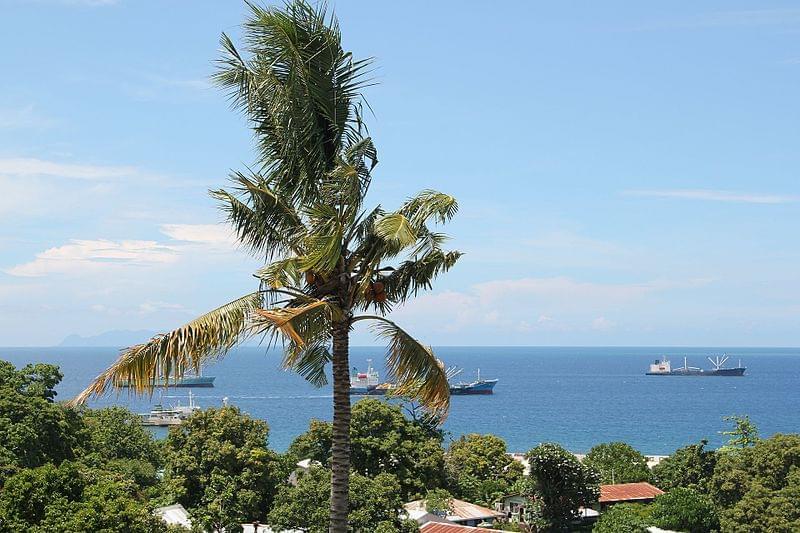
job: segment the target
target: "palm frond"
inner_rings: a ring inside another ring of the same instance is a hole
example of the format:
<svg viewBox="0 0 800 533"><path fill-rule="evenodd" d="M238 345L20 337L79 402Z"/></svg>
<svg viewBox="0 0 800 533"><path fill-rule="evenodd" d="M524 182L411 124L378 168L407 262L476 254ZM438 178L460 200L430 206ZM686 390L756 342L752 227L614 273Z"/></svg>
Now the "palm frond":
<svg viewBox="0 0 800 533"><path fill-rule="evenodd" d="M402 248L412 245L417 240L417 234L408 218L401 213L397 212L388 214L380 218L375 221L375 234L379 237Z"/></svg>
<svg viewBox="0 0 800 533"><path fill-rule="evenodd" d="M416 228L423 225L432 218L439 223L445 223L451 219L455 215L458 210L458 205L456 199L449 195L433 190L423 190L414 197L406 201L399 211L411 221L412 226Z"/></svg>
<svg viewBox="0 0 800 533"><path fill-rule="evenodd" d="M110 388L119 388L125 385L132 391L138 393L151 391L160 382L166 384L173 378L181 377L188 368L198 371L204 362L215 356L222 356L247 334L248 322L251 313L262 305L263 297L260 292L255 292L223 305L168 333L155 336L150 341L126 349L112 366L98 376L87 388L70 402L74 405L82 404L92 396L100 396Z"/></svg>
<svg viewBox="0 0 800 533"><path fill-rule="evenodd" d="M380 316L365 315L354 318L353 322L364 320L373 320L372 330L379 336L388 340L387 369L397 380L396 394L417 399L427 408L445 414L449 408L450 397L448 381L443 363L436 358L431 348L422 344L392 321Z"/></svg>
<svg viewBox="0 0 800 533"><path fill-rule="evenodd" d="M434 250L421 257L405 261L387 275L383 276L382 279L388 299L395 302L405 302L409 297L417 295L419 291L431 289L433 280L440 274L452 268L463 254L457 251L446 252L439 250Z"/></svg>
<svg viewBox="0 0 800 533"><path fill-rule="evenodd" d="M336 306L329 302L322 300L318 300L299 305L295 307L285 307L270 309L257 309L253 318L253 330L260 333L266 332L273 328L279 332L289 341L301 349L308 344L317 340L319 336L329 333L325 326L332 320L339 317L341 312Z"/></svg>

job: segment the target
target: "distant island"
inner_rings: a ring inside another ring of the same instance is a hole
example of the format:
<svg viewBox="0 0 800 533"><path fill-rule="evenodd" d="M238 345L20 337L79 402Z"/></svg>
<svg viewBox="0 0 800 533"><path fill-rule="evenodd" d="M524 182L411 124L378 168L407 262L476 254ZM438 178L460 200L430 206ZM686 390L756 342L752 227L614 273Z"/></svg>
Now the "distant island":
<svg viewBox="0 0 800 533"><path fill-rule="evenodd" d="M146 330L111 330L92 336L82 336L75 334L68 335L56 346L63 347L124 347L129 346L147 341L154 336L157 332Z"/></svg>

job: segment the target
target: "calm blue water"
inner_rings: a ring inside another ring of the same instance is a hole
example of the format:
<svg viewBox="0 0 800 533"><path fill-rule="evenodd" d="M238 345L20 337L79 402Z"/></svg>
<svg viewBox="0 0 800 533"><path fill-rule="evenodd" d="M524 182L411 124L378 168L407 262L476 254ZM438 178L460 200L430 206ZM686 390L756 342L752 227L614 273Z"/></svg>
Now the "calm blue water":
<svg viewBox="0 0 800 533"><path fill-rule="evenodd" d="M733 414L749 414L766 436L778 432L800 432L800 349L708 348L649 348L443 347L435 350L446 363L464 368L462 377L471 378L479 367L483 378L500 378L493 396L453 396L451 412L444 428L454 436L472 432L494 433L504 438L512 451L525 451L543 441L555 441L576 452L586 451L595 444L615 440L625 441L648 454L667 454L679 447L706 437L716 446L725 440L717 433L726 428L721 417ZM279 370L279 354L254 347L240 348L206 370L206 374L217 376L214 389L195 389L201 406L220 405L223 396L253 416L268 421L271 429L270 442L275 449L284 450L295 436L303 432L311 418L331 419L331 388L315 389L296 375ZM0 357L19 366L29 362L48 362L60 365L65 376L59 388L59 399L67 399L81 390L96 375L114 360L117 350L112 348L0 348ZM648 377L643 375L650 361L667 354L678 367L686 354L692 366L708 367L706 356L727 351L734 365L739 357L748 370L743 378L697 377ZM146 411L160 398L131 398L125 393L95 401L92 405L122 404L136 411ZM383 352L380 348L353 347L350 364L365 369L367 358L372 357L380 372ZM165 404L187 396L187 388L164 392Z"/></svg>

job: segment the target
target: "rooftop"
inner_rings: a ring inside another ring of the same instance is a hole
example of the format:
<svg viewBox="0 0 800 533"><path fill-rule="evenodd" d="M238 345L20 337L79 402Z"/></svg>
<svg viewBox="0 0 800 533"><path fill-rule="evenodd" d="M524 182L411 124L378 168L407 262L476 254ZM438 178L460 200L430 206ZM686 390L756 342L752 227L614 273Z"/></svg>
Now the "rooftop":
<svg viewBox="0 0 800 533"><path fill-rule="evenodd" d="M456 524L435 522L428 522L420 527L420 533L466 533L495 532L496 530L477 527L464 526Z"/></svg>
<svg viewBox="0 0 800 533"><path fill-rule="evenodd" d="M485 519L492 519L504 516L500 513L488 508L453 498L451 501L451 509L446 518L451 522L456 521L476 520ZM403 506L410 516L413 512L427 509L424 500L417 500L407 503Z"/></svg>
<svg viewBox="0 0 800 533"><path fill-rule="evenodd" d="M639 500L646 500L653 499L665 492L650 484L643 481L638 483L633 483L606 485L601 485L599 503L606 503Z"/></svg>

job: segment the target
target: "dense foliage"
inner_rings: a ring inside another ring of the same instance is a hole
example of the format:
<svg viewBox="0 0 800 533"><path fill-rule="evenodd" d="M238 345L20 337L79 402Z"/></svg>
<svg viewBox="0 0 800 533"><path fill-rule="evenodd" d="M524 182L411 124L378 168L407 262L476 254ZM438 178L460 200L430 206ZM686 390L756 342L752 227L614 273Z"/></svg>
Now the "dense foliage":
<svg viewBox="0 0 800 533"><path fill-rule="evenodd" d="M210 529L235 530L242 523L260 515L271 505L278 483L288 475L288 471L282 467L277 454L268 448L268 428L267 423L244 415L235 406L218 409L211 408L196 413L181 425L171 430L164 444L165 480L175 499L190 511L198 522Z"/></svg>
<svg viewBox="0 0 800 533"><path fill-rule="evenodd" d="M445 465L451 491L458 498L489 507L500 497L511 492L512 488L522 477L524 468L520 462L516 461L508 454L505 441L494 435L469 434L452 442L445 456Z"/></svg>
<svg viewBox="0 0 800 533"><path fill-rule="evenodd" d="M276 497L267 521L274 530L298 529L312 533L327 533L329 523L328 512L330 496L330 470L316 467L299 476L296 486L284 485ZM396 477L387 473L382 473L370 478L353 472L350 479L350 524L354 531L378 531L400 533L409 529L416 530L403 522L399 512L404 502L400 495L400 485Z"/></svg>
<svg viewBox="0 0 800 533"><path fill-rule="evenodd" d="M719 519L711 499L691 488L676 488L668 493L658 496L652 505L651 519L654 524L665 529L690 533L705 533L719 529Z"/></svg>
<svg viewBox="0 0 800 533"><path fill-rule="evenodd" d="M598 444L590 450L584 459L584 464L596 470L600 474L601 484L631 483L651 480L652 476L645 457L638 451L626 443L620 442Z"/></svg>
<svg viewBox="0 0 800 533"><path fill-rule="evenodd" d="M96 531L157 532L166 528L154 515L147 494L156 494L158 457L157 448L151 437L127 410L116 408L77 411L55 402L55 387L63 377L56 366L42 364L30 365L18 370L9 363L0 360L0 512L0 532Z"/></svg>
<svg viewBox="0 0 800 533"><path fill-rule="evenodd" d="M576 518L579 507L589 507L599 498L599 475L592 469L583 464L571 453L555 443L544 443L530 450L526 455L530 465L530 475L525 490L536 501L536 510L532 520L542 526L557 529L567 527L570 522Z"/></svg>
<svg viewBox="0 0 800 533"><path fill-rule="evenodd" d="M717 454L712 450L706 449L707 441L703 440L699 443L686 446L677 450L671 455L663 460L653 468L653 476L655 484L663 490L667 491L680 487L693 488L701 492L707 492L708 484L713 474L717 460Z"/></svg>
<svg viewBox="0 0 800 533"><path fill-rule="evenodd" d="M350 432L352 456L351 466L352 470L369 477L385 472L394 475L400 483L402 497L408 500L423 497L427 490L442 486L444 482L444 455L438 435L433 437L423 425L405 417L400 407L375 399L363 399L353 406ZM330 424L325 422L312 421L308 431L296 439L289 449L299 459L311 458L319 461L324 465L328 463L331 451Z"/></svg>
<svg viewBox="0 0 800 533"><path fill-rule="evenodd" d="M603 513L592 529L593 533L647 533L647 528L653 523L651 519L651 506L638 504L618 504L611 507Z"/></svg>

